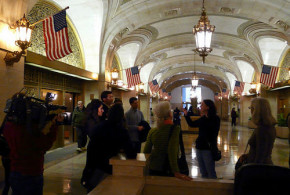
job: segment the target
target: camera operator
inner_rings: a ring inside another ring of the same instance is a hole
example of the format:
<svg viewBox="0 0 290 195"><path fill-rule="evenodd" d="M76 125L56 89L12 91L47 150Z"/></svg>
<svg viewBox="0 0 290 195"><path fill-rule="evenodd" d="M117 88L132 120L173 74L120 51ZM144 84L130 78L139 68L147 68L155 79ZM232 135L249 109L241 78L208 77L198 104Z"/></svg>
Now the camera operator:
<svg viewBox="0 0 290 195"><path fill-rule="evenodd" d="M24 94L18 93L12 97L12 109L7 114L7 120L4 124L3 133L8 143L10 150L9 156L11 161L10 183L14 195L39 195L43 194L43 174L44 156L47 150L49 150L56 139L57 129L57 124L63 121L63 116L59 114L55 116L49 121L47 121L44 128L48 129L48 131L44 133L39 127L39 123L33 121L28 125L29 112L27 108L28 101Z"/></svg>

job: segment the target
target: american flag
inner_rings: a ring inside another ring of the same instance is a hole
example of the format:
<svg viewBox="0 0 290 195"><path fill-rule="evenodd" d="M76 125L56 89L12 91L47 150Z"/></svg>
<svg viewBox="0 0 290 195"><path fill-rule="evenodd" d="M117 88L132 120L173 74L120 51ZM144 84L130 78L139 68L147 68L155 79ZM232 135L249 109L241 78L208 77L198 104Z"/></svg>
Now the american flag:
<svg viewBox="0 0 290 195"><path fill-rule="evenodd" d="M260 83L264 84L273 88L274 87L277 76L278 75L279 67L269 66L267 65L263 65L262 70L262 72L260 78Z"/></svg>
<svg viewBox="0 0 290 195"><path fill-rule="evenodd" d="M129 68L125 70L126 72L128 87L129 88L133 86L137 85L141 83L141 81L139 73L138 66L134 66L136 67Z"/></svg>
<svg viewBox="0 0 290 195"><path fill-rule="evenodd" d="M219 100L219 93L217 91L214 95L214 100L217 101Z"/></svg>
<svg viewBox="0 0 290 195"><path fill-rule="evenodd" d="M160 98L164 98L166 95L167 94L165 89L161 89L160 88L159 93Z"/></svg>
<svg viewBox="0 0 290 195"><path fill-rule="evenodd" d="M153 80L148 83L149 85L149 87L152 93L155 93L159 91L159 87L158 83L156 79Z"/></svg>
<svg viewBox="0 0 290 195"><path fill-rule="evenodd" d="M169 92L167 93L168 97L167 95L169 101L170 99L171 101L172 95L171 97L171 92Z"/></svg>
<svg viewBox="0 0 290 195"><path fill-rule="evenodd" d="M66 11L64 10L54 15L47 18L43 21L43 29L46 48L46 50L47 58L52 61L63 57L71 53L72 53L69 42L67 26L66 17Z"/></svg>
<svg viewBox="0 0 290 195"><path fill-rule="evenodd" d="M235 83L234 92L236 92L240 95L242 95L242 94L244 90L245 82L237 81Z"/></svg>
<svg viewBox="0 0 290 195"><path fill-rule="evenodd" d="M226 89L228 88L223 88L222 91L222 95L224 98L228 98L229 90Z"/></svg>

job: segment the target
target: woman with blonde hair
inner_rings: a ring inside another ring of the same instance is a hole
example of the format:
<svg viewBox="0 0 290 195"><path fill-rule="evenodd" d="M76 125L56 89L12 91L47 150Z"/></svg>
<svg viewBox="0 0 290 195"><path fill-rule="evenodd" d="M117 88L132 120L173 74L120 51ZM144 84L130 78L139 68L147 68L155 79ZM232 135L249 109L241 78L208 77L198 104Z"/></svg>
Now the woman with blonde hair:
<svg viewBox="0 0 290 195"><path fill-rule="evenodd" d="M147 139L144 150L144 153L151 153L149 161L149 175L168 176L174 176L181 179L186 180L191 180L191 178L186 175L180 173L178 165L177 160L179 149L179 140L180 126L173 126L173 117L171 109L171 106L169 102L165 101L166 102L161 102L157 105L153 111L155 114L157 121L157 127L150 130L148 134ZM170 170L168 170L168 160L169 164Z"/></svg>
<svg viewBox="0 0 290 195"><path fill-rule="evenodd" d="M250 106L252 117L252 121L256 126L252 135L248 141L250 147L247 162L250 163L273 164L271 156L274 143L276 136L276 131L275 127L276 121L272 115L270 105L267 99L263 98L254 98L251 102L251 106Z"/></svg>

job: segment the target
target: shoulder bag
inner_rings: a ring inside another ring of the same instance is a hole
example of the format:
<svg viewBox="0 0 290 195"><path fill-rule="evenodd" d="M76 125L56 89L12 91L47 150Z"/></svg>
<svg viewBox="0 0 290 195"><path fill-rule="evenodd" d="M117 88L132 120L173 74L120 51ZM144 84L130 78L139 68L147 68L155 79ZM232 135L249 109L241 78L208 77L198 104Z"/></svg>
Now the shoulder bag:
<svg viewBox="0 0 290 195"><path fill-rule="evenodd" d="M236 171L242 166L248 163L248 154L246 152L249 144L248 142L244 152L239 158L235 165L235 169Z"/></svg>
<svg viewBox="0 0 290 195"><path fill-rule="evenodd" d="M189 171L188 164L187 164L185 152L184 147L182 135L182 131L180 131L179 138L179 145L181 153L181 156L177 158L178 168L179 166L179 171L180 173L185 175L189 175ZM174 128L175 126L176 125L172 125L170 129L168 141L169 142L171 136ZM169 167L168 167L170 171L169 158L167 154L167 159Z"/></svg>

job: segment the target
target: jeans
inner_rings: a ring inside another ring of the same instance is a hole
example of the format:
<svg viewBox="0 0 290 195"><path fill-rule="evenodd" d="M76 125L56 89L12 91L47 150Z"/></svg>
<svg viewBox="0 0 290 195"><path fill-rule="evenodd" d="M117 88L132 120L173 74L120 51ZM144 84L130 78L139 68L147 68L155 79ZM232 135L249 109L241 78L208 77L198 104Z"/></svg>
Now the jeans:
<svg viewBox="0 0 290 195"><path fill-rule="evenodd" d="M12 195L42 195L43 193L43 176L42 174L37 176L22 175L21 173L12 171L10 174L10 182L12 190Z"/></svg>
<svg viewBox="0 0 290 195"><path fill-rule="evenodd" d="M85 130L85 128L81 127L76 127L77 135L78 148L81 148L86 146L87 140L87 134Z"/></svg>
<svg viewBox="0 0 290 195"><path fill-rule="evenodd" d="M203 178L217 178L215 168L215 162L212 157L212 154L210 150L201 150L197 149L196 152L198 162L199 166L200 172Z"/></svg>

